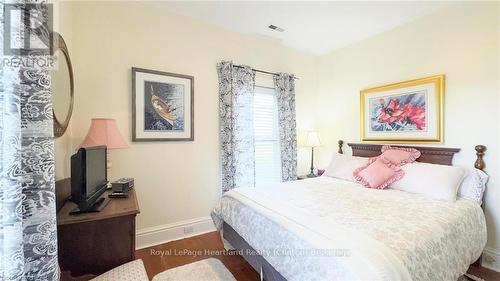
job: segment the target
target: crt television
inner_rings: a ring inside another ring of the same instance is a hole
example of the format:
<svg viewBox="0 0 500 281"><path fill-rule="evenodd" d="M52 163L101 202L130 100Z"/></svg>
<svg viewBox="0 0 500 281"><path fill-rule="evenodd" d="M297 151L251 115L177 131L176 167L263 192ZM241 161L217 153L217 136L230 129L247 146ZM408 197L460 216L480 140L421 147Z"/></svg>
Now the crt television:
<svg viewBox="0 0 500 281"><path fill-rule="evenodd" d="M107 190L107 171L106 167L107 159L106 146L96 146L92 147L80 148L71 158L71 201L75 202L78 206L78 210L75 209L73 213L78 212L85 212L100 211L105 205L105 199L100 197Z"/></svg>

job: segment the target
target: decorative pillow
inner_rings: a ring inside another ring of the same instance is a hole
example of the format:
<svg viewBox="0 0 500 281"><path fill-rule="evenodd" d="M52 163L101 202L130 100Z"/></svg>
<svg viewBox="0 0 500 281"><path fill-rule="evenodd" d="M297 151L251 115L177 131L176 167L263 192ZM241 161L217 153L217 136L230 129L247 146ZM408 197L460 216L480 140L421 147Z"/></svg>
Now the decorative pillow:
<svg viewBox="0 0 500 281"><path fill-rule="evenodd" d="M378 158L373 158L364 166L357 169L352 173L355 179L366 187L371 188L379 189L383 189L392 183L402 178L404 174L400 167L396 166L386 159L382 157L376 157Z"/></svg>
<svg viewBox="0 0 500 281"><path fill-rule="evenodd" d="M326 169L317 169L317 175L320 176L324 174L325 170Z"/></svg>
<svg viewBox="0 0 500 281"><path fill-rule="evenodd" d="M382 154L380 155L392 163L396 165L402 165L415 162L417 158L419 158L421 154L418 150L412 148L398 147L392 147L388 145L384 145L381 150Z"/></svg>
<svg viewBox="0 0 500 281"><path fill-rule="evenodd" d="M475 169L468 170L465 177L458 190L458 197L469 199L475 201L480 205L482 204L483 196L484 192L486 188L486 184L488 180L488 175L484 172L478 169L474 168Z"/></svg>
<svg viewBox="0 0 500 281"><path fill-rule="evenodd" d="M423 195L430 198L452 202L456 200L457 191L465 175L465 171L462 167L423 163L415 162L401 167L405 174L403 178L391 184L390 188Z"/></svg>
<svg viewBox="0 0 500 281"><path fill-rule="evenodd" d="M337 178L354 182L356 182L353 176L353 173L358 167L366 165L368 162L368 158L351 156L337 153L332 156L330 163L326 169L322 176L327 176Z"/></svg>

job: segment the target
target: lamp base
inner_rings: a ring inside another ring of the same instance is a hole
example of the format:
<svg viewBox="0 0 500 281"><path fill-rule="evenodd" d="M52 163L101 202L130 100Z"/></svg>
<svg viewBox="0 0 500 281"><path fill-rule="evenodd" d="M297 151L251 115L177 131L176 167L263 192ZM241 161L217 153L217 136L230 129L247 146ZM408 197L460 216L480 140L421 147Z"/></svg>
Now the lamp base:
<svg viewBox="0 0 500 281"><path fill-rule="evenodd" d="M107 174L109 177L109 172L112 166L112 164L110 158L110 154L109 150L106 150L107 155L106 156L107 159L106 164ZM107 188L108 190L112 188L112 185L110 181L108 180L107 184Z"/></svg>
<svg viewBox="0 0 500 281"><path fill-rule="evenodd" d="M313 178L317 177L315 174L311 173L307 175L307 178Z"/></svg>
<svg viewBox="0 0 500 281"><path fill-rule="evenodd" d="M307 176L307 178L313 178L318 177L313 173L314 169L314 147L311 147L311 161L310 172Z"/></svg>
<svg viewBox="0 0 500 281"><path fill-rule="evenodd" d="M110 159L110 153L108 149L106 151L106 167L108 170L112 167L112 163Z"/></svg>

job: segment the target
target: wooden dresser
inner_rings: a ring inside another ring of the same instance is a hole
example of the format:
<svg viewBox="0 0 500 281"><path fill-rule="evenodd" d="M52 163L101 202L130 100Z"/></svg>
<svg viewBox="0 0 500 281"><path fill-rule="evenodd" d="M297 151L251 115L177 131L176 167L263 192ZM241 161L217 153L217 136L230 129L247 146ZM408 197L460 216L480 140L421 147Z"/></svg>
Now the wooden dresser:
<svg viewBox="0 0 500 281"><path fill-rule="evenodd" d="M62 271L71 271L71 276L79 276L85 274L91 274L98 275L127 262L135 259L135 217L140 212L134 188L129 193L129 197L125 199L112 199L106 207L100 212L69 215L69 212L75 208L77 204L60 199L68 194L69 178L56 183L56 187L59 205L57 214L58 230L58 249L59 261ZM106 191L102 196L108 196L110 191Z"/></svg>

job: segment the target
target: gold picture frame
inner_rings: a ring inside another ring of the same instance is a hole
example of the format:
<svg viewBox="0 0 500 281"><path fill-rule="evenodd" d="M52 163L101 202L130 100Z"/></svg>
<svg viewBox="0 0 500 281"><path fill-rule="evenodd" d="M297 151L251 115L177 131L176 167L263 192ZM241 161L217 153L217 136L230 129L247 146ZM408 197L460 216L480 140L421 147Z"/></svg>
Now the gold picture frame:
<svg viewBox="0 0 500 281"><path fill-rule="evenodd" d="M360 122L361 140L367 142L417 143L442 143L444 135L444 104L445 76L441 74L418 79L411 80L365 89L360 92Z"/></svg>

